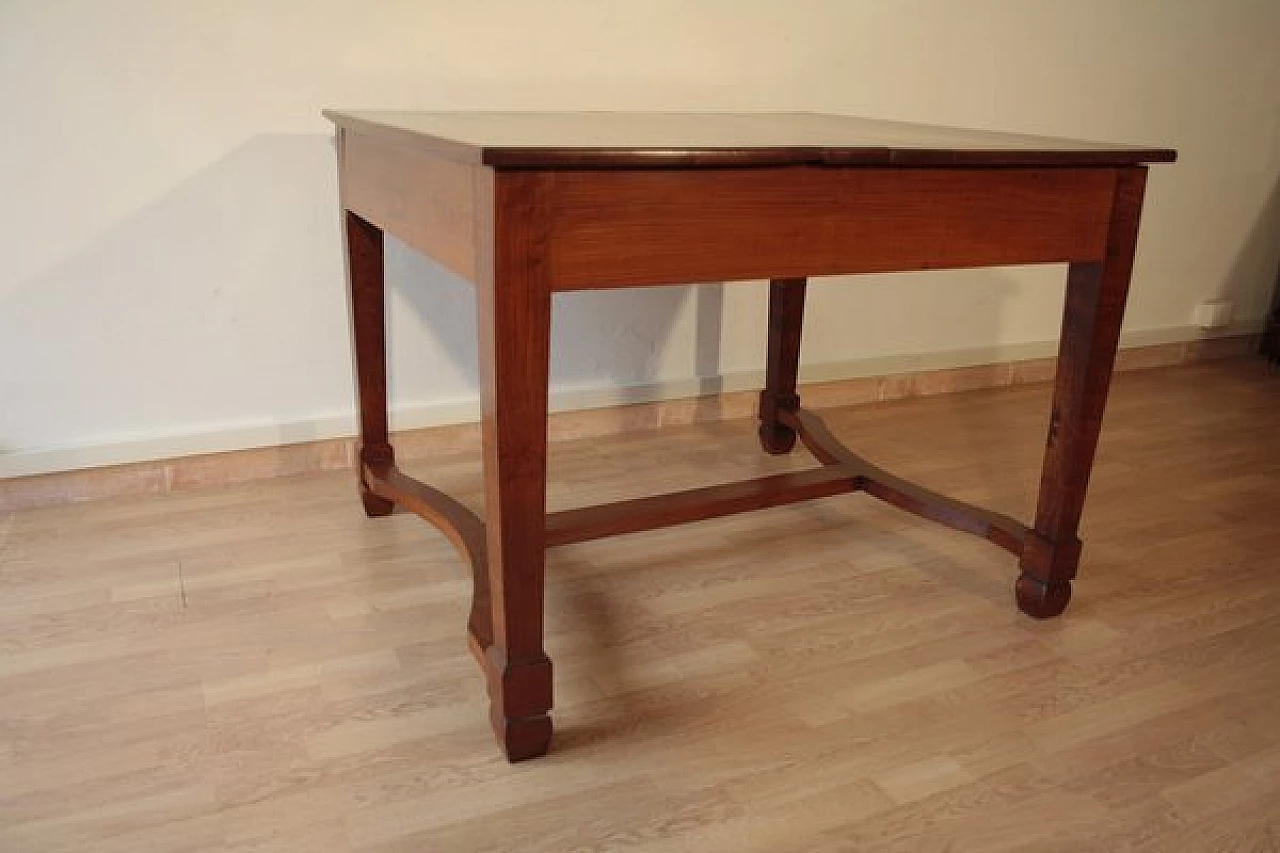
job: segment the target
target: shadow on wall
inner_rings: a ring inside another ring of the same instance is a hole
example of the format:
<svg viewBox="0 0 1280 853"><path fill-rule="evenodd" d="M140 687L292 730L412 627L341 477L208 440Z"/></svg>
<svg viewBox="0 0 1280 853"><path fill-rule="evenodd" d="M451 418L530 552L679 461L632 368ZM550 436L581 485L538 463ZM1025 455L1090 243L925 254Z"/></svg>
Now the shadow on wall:
<svg viewBox="0 0 1280 853"><path fill-rule="evenodd" d="M109 228L44 272L0 288L0 355L8 366L0 378L0 452L73 445L93 445L250 429L262 444L314 439L316 419L354 420L348 325L332 138L326 134L267 134L255 136ZM396 400L471 399L477 392L474 294L471 287L406 249L389 252ZM658 376L659 356L689 295L687 287L624 292L558 296L553 344L553 382L566 388L651 382ZM696 367L707 375L719 374L719 301L715 290L699 298L701 342ZM422 328L402 334L409 319Z"/></svg>
<svg viewBox="0 0 1280 853"><path fill-rule="evenodd" d="M683 370L704 378L704 393L714 392L720 371L720 335L723 305L722 284L697 287L673 286L555 294L552 313L551 384L553 391L609 388L613 398L628 403L648 398L646 387L662 379L662 356L688 302L693 299L695 345L692 364ZM386 253L387 288L392 309L388 324L392 399L418 404L462 390L467 399L478 393L478 350L475 287L426 257L391 238ZM436 379L443 358L466 387L441 390ZM424 340L431 352L412 352Z"/></svg>
<svg viewBox="0 0 1280 853"><path fill-rule="evenodd" d="M1227 274L1218 298L1235 302L1236 317L1259 317L1266 314L1272 294L1267 291L1263 283L1277 279L1277 292L1280 290L1280 234L1280 179L1273 185L1256 219L1245 237ZM1280 307L1280 292L1273 299L1272 307Z"/></svg>
<svg viewBox="0 0 1280 853"><path fill-rule="evenodd" d="M0 452L249 430L263 444L315 439L317 420L351 421L353 407L349 339L332 138L326 134L267 134L255 136L114 225L57 264L27 280L0 287L0 355L10 367L0 378ZM557 389L612 388L625 401L628 388L667 379L664 370L701 377L704 393L719 391L726 293L720 284L558 295L553 318L552 377ZM388 255L391 320L393 398L399 403L472 400L478 395L475 302L471 286L394 241ZM979 340L996 340L1010 283L990 270L939 274L927 283L880 275L854 280L856 303L834 298L837 283L817 283L811 290L805 339L827 341L819 350L829 360L834 340L843 356L891 351L899 329L924 324L980 329ZM763 344L759 353L732 353L735 369L763 364ZM903 317L903 288L929 310ZM1257 250L1236 277L1247 282L1253 265L1273 255ZM960 288L956 274L974 279Z"/></svg>
<svg viewBox="0 0 1280 853"><path fill-rule="evenodd" d="M1271 246L1276 257L1274 281L1266 324L1263 331L1263 337L1260 349L1261 354L1276 364L1280 364L1280 212L1277 212L1272 227L1273 238ZM1271 196L1273 211L1280 209L1280 181Z"/></svg>
<svg viewBox="0 0 1280 853"><path fill-rule="evenodd" d="M5 377L6 412L0 434L17 447L104 443L292 422L332 414L349 406L345 303L340 250L334 218L333 150L328 136L273 133L254 137L112 226L70 256L6 293L0 306L0 346L21 356L23 371ZM310 434L283 427L279 441L305 440Z"/></svg>

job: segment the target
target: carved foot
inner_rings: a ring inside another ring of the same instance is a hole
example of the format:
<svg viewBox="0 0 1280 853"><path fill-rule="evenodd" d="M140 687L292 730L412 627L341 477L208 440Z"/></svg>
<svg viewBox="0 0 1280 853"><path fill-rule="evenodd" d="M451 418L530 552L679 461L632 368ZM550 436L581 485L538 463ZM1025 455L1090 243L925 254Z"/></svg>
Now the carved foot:
<svg viewBox="0 0 1280 853"><path fill-rule="evenodd" d="M469 647L486 676L490 698L490 720L497 742L511 763L544 756L549 749L553 726L548 712L552 705L552 679L551 662L546 657L510 668L503 663L503 654L495 645L483 646L473 621L468 640ZM490 629L486 623L479 628L486 635Z"/></svg>
<svg viewBox="0 0 1280 853"><path fill-rule="evenodd" d="M794 448L797 438L796 432L790 428L780 424L768 424L761 422L758 433L762 449L770 455L784 455L788 453Z"/></svg>
<svg viewBox="0 0 1280 853"><path fill-rule="evenodd" d="M1016 600L1021 611L1036 619L1046 619L1058 616L1064 611L1071 597L1072 591L1070 581L1045 582L1024 573L1018 579L1015 585Z"/></svg>
<svg viewBox="0 0 1280 853"><path fill-rule="evenodd" d="M499 708L491 707L491 721L496 738L509 762L513 763L543 756L548 752L552 733L552 723L549 715L545 713L529 717L505 718Z"/></svg>
<svg viewBox="0 0 1280 853"><path fill-rule="evenodd" d="M367 517L382 517L390 515L394 509L394 502L373 493L363 481L360 484L360 497Z"/></svg>

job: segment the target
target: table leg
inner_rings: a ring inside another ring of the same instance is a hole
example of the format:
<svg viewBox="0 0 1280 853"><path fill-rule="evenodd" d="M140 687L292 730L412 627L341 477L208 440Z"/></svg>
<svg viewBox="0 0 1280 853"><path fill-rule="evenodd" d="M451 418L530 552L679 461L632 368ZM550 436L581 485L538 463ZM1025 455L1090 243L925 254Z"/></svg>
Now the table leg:
<svg viewBox="0 0 1280 853"><path fill-rule="evenodd" d="M1036 619L1059 615L1068 604L1081 553L1078 527L1094 457L1116 353L1131 274L1146 175L1145 167L1118 170L1104 262L1072 263L1069 268L1063 322L1048 435L1034 527L1026 539L1020 561L1021 574L1015 587L1019 608Z"/></svg>
<svg viewBox="0 0 1280 853"><path fill-rule="evenodd" d="M546 277L545 240L539 231L544 221L538 206L539 186L538 175L503 175L497 183L492 274L479 276L479 311L487 548L492 620L490 646L479 650L489 683L491 724L510 761L538 757L548 750L551 735L552 669L543 645L547 421L551 293Z"/></svg>
<svg viewBox="0 0 1280 853"><path fill-rule="evenodd" d="M797 432L779 421L778 413L784 411L794 413L798 410L797 378L806 285L806 278L772 279L769 286L768 344L765 387L760 396L759 407L759 435L762 447L767 452L774 455L787 454L795 446Z"/></svg>
<svg viewBox="0 0 1280 853"><path fill-rule="evenodd" d="M353 332L353 345L359 414L359 441L357 447L357 465L360 481L360 496L367 515L373 517L391 514L394 503L373 493L364 479L364 465L393 465L394 457L388 434L385 336L385 312L383 238L383 230L350 211L345 211L344 223Z"/></svg>

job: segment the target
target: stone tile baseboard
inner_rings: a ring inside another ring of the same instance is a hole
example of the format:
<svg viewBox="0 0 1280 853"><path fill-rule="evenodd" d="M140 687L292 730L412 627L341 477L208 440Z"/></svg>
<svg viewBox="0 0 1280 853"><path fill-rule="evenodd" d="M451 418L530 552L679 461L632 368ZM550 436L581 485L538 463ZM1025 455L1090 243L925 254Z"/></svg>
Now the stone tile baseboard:
<svg viewBox="0 0 1280 853"><path fill-rule="evenodd" d="M124 496L160 495L206 486L233 484L299 474L352 468L354 456L354 438L338 438L187 456L0 480L0 512ZM979 389L1045 382L1052 379L1055 358L1041 358L964 367L937 369L805 384L802 392L806 407L815 409ZM734 391L720 394L555 413L549 420L550 441L614 434L673 425L748 417L755 413L756 391ZM1119 352L1117 370L1154 368L1257 353L1259 336L1254 334L1132 347ZM396 455L405 460L478 450L480 435L478 423L409 429L395 434Z"/></svg>

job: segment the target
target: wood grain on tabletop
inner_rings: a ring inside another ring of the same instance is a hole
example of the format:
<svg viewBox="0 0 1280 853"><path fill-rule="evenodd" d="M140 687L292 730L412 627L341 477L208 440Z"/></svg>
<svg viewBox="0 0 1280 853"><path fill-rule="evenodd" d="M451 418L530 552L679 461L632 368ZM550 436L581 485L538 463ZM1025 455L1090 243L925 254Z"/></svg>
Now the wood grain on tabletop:
<svg viewBox="0 0 1280 853"><path fill-rule="evenodd" d="M611 168L815 165L879 165L978 166L1093 165L1117 166L1174 161L1176 154L1170 149L940 126L843 115L807 113L524 112L324 111L324 115L341 128L435 151L451 159L503 168Z"/></svg>

